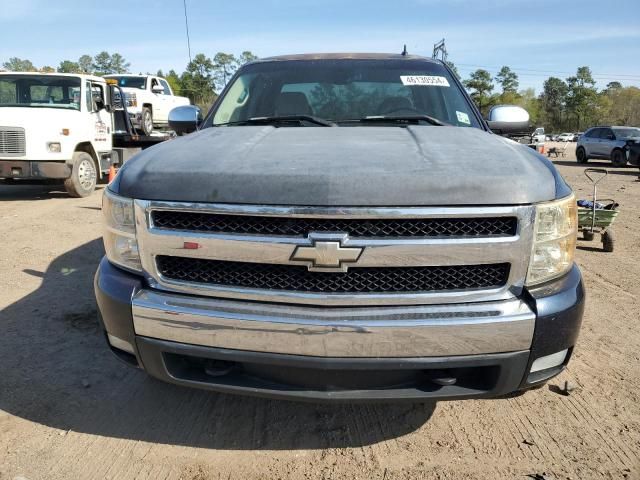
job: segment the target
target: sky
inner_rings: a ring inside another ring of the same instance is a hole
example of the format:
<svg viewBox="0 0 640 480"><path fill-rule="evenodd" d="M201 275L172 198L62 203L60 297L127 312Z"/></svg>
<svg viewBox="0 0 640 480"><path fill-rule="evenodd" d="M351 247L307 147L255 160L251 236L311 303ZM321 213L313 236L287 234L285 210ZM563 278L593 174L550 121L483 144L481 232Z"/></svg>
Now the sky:
<svg viewBox="0 0 640 480"><path fill-rule="evenodd" d="M409 53L431 56L434 43L444 38L449 55L464 79L476 68L485 68L495 75L502 65L509 65L519 76L521 88L534 88L538 94L547 76L569 77L582 65L589 65L601 89L611 80L640 87L640 0L579 1L543 0L246 0L186 0L192 56L201 52L212 57L219 51L237 54L247 49L261 57L293 53L342 52L400 52L406 43ZM189 60L186 37L183 0L78 1L74 0L0 0L0 64L13 56L30 59L37 66L56 66L64 59L76 60L83 54L94 55L100 51L119 52L131 63L130 70L135 73L175 70L182 72Z"/></svg>

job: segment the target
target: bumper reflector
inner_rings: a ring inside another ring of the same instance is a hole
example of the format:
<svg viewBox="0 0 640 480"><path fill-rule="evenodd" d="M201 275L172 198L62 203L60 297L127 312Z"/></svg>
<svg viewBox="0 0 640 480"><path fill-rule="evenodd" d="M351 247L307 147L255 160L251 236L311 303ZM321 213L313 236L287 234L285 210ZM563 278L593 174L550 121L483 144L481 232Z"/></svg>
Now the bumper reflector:
<svg viewBox="0 0 640 480"><path fill-rule="evenodd" d="M560 366L564 361L567 355L568 351L566 348L565 350L549 355L536 359L532 364L530 371L532 373L556 367Z"/></svg>
<svg viewBox="0 0 640 480"><path fill-rule="evenodd" d="M107 335L110 344L115 348L126 352L131 354L135 354L135 351L133 345L127 341L108 333Z"/></svg>

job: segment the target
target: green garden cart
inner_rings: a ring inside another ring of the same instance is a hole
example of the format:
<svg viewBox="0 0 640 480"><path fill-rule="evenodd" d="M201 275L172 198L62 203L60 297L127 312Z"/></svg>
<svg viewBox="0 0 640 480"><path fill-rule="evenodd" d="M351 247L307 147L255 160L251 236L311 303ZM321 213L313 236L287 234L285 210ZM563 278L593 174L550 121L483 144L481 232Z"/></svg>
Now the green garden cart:
<svg viewBox="0 0 640 480"><path fill-rule="evenodd" d="M587 168L584 172L587 177L593 184L593 198L591 207L582 207L578 206L578 228L582 231L584 240L591 241L595 238L595 233L600 233L604 252L613 252L614 248L614 235L611 226L618 214L618 204L612 199L597 199L597 184L608 175L608 170L600 168Z"/></svg>

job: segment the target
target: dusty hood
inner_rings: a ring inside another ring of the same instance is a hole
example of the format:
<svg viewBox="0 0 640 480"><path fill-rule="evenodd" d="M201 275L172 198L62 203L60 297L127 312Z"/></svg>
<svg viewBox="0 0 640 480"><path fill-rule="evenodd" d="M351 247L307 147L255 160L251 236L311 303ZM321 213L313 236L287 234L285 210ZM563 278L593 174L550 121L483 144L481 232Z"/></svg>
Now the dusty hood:
<svg viewBox="0 0 640 480"><path fill-rule="evenodd" d="M531 149L475 128L423 126L400 127L335 127L274 128L270 126L250 127L211 128L147 149L127 163L111 188L125 196L135 198L180 201L284 205L344 206L397 206L525 204L548 200L568 194L568 188L550 163Z"/></svg>

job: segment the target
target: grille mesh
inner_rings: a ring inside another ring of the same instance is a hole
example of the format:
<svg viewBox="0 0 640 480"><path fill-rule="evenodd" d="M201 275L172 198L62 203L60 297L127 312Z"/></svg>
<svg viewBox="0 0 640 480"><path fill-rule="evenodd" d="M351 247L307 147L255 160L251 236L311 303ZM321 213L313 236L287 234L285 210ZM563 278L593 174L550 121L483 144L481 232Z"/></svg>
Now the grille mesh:
<svg viewBox="0 0 640 480"><path fill-rule="evenodd" d="M25 130L20 127L0 127L0 155L9 156L25 156Z"/></svg>
<svg viewBox="0 0 640 480"><path fill-rule="evenodd" d="M254 216L247 216L158 210L153 212L153 221L156 228L222 233L293 236L303 237L312 232L344 232L353 237L444 237L453 236L470 237L480 237L502 235L516 235L517 218L513 217L445 218L416 219L410 218L388 219L311 218Z"/></svg>
<svg viewBox="0 0 640 480"><path fill-rule="evenodd" d="M509 264L469 265L459 266L397 267L364 267L352 268L346 272L309 272L306 267L294 265L281 265L223 261L171 256L158 256L156 260L159 273L167 279L233 287L308 292L337 293L427 292L438 291L480 289L504 286L509 273Z"/></svg>

